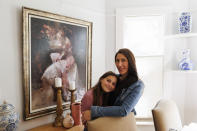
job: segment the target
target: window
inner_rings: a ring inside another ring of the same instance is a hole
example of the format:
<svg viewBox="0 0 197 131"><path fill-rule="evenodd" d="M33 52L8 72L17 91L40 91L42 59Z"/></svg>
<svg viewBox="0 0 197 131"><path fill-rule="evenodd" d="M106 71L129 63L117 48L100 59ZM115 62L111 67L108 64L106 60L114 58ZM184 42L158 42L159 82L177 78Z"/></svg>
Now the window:
<svg viewBox="0 0 197 131"><path fill-rule="evenodd" d="M151 118L152 116L151 110L152 110L157 102L163 95L163 42L165 17L160 9L146 8L138 9L117 9L116 16L116 50L123 48L129 48L134 54L136 58L136 62L137 66L138 74L140 78L144 82L145 86L144 92L142 97L136 107L137 114L136 118L143 118L145 121L145 118Z"/></svg>
<svg viewBox="0 0 197 131"><path fill-rule="evenodd" d="M163 16L136 16L132 17L128 16L124 18L123 23L123 47L126 47L132 49L133 53L137 56L149 56L154 55L152 56L158 55L162 55L163 53L163 44L161 40L162 39L164 26L163 21Z"/></svg>

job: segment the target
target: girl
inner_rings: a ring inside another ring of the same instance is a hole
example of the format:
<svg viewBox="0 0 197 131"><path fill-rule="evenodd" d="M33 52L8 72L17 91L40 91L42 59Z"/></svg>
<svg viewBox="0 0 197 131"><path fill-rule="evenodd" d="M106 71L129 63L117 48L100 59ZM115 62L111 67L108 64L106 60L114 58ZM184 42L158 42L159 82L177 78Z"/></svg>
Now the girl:
<svg viewBox="0 0 197 131"><path fill-rule="evenodd" d="M99 78L99 79L98 83L92 88L86 92L86 93L82 99L81 104L81 111L82 113L86 111L86 110L90 110L91 106L110 106L109 103L109 98L110 92L114 91L116 84L118 80L118 78L116 74L110 71L105 73ZM84 120L83 122L85 122Z"/></svg>

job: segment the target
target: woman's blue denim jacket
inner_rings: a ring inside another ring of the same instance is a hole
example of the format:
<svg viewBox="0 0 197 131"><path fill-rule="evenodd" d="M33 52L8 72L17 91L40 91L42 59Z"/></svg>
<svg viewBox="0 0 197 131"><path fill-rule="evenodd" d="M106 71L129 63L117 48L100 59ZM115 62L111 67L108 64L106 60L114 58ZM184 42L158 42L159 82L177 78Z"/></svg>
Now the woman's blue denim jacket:
<svg viewBox="0 0 197 131"><path fill-rule="evenodd" d="M114 106L103 107L99 106L91 106L91 118L94 119L99 117L108 116L125 116L131 112L134 112L135 114L135 110L134 108L137 103L139 100L143 92L144 86L143 82L140 80L138 80L138 81L128 87L128 88L125 92L120 94L115 101Z"/></svg>

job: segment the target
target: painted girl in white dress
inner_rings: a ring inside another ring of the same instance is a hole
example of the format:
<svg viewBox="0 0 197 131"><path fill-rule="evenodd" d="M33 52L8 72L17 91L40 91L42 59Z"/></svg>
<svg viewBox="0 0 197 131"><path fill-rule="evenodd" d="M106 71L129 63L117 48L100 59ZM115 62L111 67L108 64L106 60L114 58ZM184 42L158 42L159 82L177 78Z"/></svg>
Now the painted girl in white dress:
<svg viewBox="0 0 197 131"><path fill-rule="evenodd" d="M31 104L35 107L37 107L41 105L50 106L48 105L53 105L56 98L55 81L54 81L56 77L61 77L62 79L62 86L63 84L62 91L62 97L64 101L69 101L70 99L70 93L68 90L69 86L69 82L74 81L75 81L76 93L77 100L82 98L84 93L85 93L85 88L80 88L81 84L80 85L80 80L78 77L78 70L77 65L75 61L75 59L72 54L72 45L70 39L66 36L64 35L64 31L60 29L56 32L55 37L52 37L49 42L49 46L52 52L50 53L50 57L52 61L52 64L47 67L44 72L41 78L42 84L41 83L41 88L35 92L33 92L33 101L32 99L33 104ZM49 26L45 25L45 28L50 28ZM43 97L41 100L40 96Z"/></svg>

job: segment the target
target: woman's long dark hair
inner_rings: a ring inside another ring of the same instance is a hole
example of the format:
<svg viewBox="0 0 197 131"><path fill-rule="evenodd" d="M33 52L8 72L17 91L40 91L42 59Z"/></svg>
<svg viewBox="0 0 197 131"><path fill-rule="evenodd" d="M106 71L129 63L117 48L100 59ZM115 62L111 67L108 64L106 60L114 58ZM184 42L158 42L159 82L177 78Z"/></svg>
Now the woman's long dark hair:
<svg viewBox="0 0 197 131"><path fill-rule="evenodd" d="M123 55L127 58L128 62L128 73L126 77L127 78L122 79L124 80L119 80L119 82L117 84L117 89L116 87L114 93L111 97L110 96L111 100L110 99L111 103L114 103L115 100L118 95L120 95L122 89L125 88L127 89L128 87L137 81L138 81L139 77L138 79L138 75L137 71L135 58L133 54L130 50L126 48L124 48L120 49L117 53L116 52L115 59L116 62L116 58L118 54L122 54Z"/></svg>
<svg viewBox="0 0 197 131"><path fill-rule="evenodd" d="M109 72L104 73L99 79L98 83L93 87L93 105L96 106L110 106L108 105L109 101L109 94L111 93L105 93L102 89L101 84L101 80L109 76L115 76L118 82L118 76L114 73L111 71L107 71Z"/></svg>

